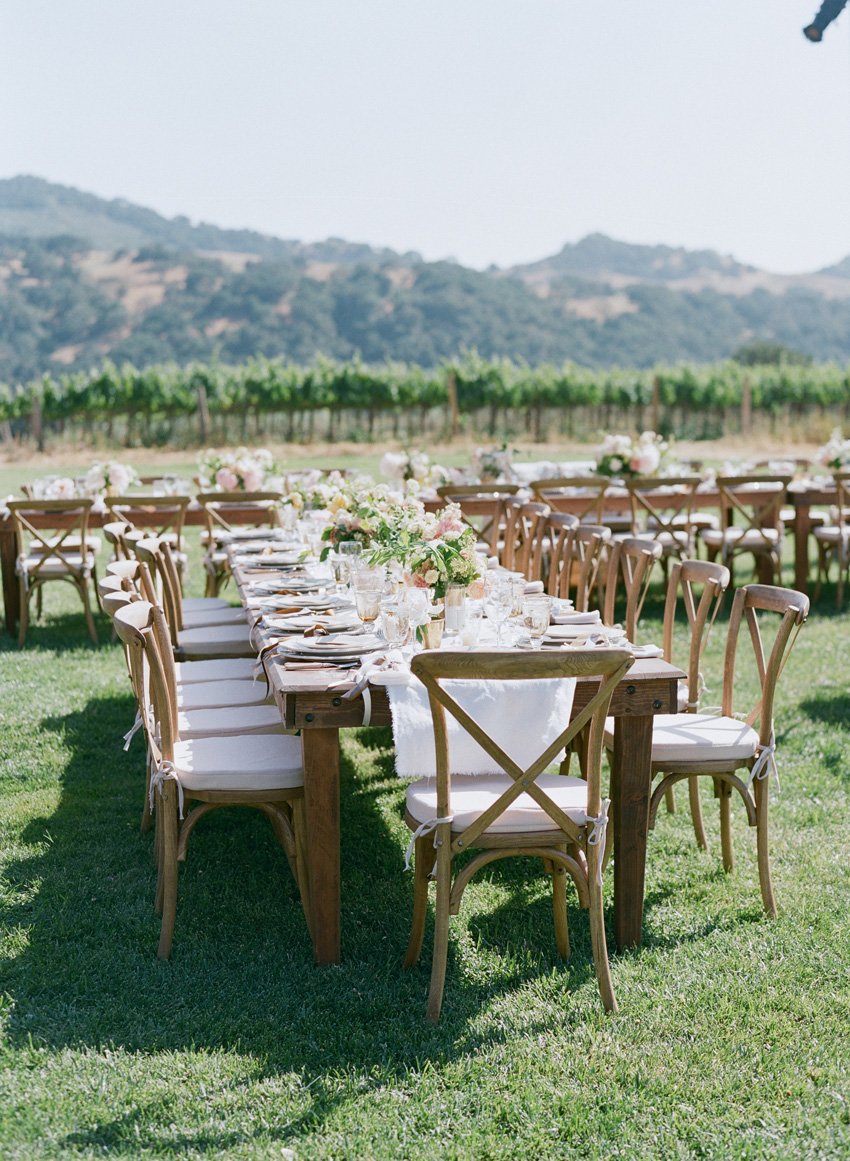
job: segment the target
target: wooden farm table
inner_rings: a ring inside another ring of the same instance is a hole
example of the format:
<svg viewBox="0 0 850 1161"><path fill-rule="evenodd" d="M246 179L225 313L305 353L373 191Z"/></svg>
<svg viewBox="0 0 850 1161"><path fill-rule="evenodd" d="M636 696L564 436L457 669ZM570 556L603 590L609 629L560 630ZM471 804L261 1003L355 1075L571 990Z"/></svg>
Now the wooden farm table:
<svg viewBox="0 0 850 1161"><path fill-rule="evenodd" d="M341 953L340 812L340 729L363 726L364 702L361 696L345 701L342 696L355 683L344 670L332 668L286 668L282 657L270 651L264 660L269 685L287 728L301 730L303 756L311 935L318 963L339 963ZM616 943L621 949L641 943L648 818L651 784L650 762L653 715L676 712L678 681L685 676L681 670L661 660L638 660L614 693L610 711L616 722L611 787L611 821L614 839L614 902ZM385 687L370 686L370 726L391 725L390 709ZM594 680L579 680L573 706L576 713L589 701L598 685ZM258 575L233 564L233 572L244 601L248 604L246 583Z"/></svg>
<svg viewBox="0 0 850 1161"><path fill-rule="evenodd" d="M807 593L810 573L809 544L812 527L811 510L813 506L829 506L837 504L837 492L835 484L822 484L790 485L787 494L787 504L795 508L794 532L794 588L803 593Z"/></svg>
<svg viewBox="0 0 850 1161"><path fill-rule="evenodd" d="M2 579L5 624L8 634L16 635L19 609L19 579L16 572L16 544L14 528L11 515L0 517L0 572ZM220 508L219 512L228 523L235 526L241 524L252 524L256 518L256 506L234 505ZM206 527L206 519L203 508L193 499L186 509L185 525ZM89 529L96 529L116 518L108 512L91 512L89 518ZM61 525L55 517L34 515L31 521L34 527L57 528ZM253 513L247 510L253 506Z"/></svg>

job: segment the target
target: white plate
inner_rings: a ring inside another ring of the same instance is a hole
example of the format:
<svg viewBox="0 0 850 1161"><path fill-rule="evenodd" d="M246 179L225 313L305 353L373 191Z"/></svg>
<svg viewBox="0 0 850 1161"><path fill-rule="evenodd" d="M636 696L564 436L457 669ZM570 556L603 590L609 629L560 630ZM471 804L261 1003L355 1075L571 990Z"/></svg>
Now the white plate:
<svg viewBox="0 0 850 1161"><path fill-rule="evenodd" d="M302 593L315 592L320 589L328 587L328 581L319 579L306 577L290 577L283 576L279 578L255 583L252 587L254 595L278 595L288 593Z"/></svg>
<svg viewBox="0 0 850 1161"><path fill-rule="evenodd" d="M354 603L339 595L330 595L324 598L314 595L299 596L295 595L280 595L262 601L262 611L273 615L281 608L296 608L306 610L324 610L331 609L341 611L354 609Z"/></svg>
<svg viewBox="0 0 850 1161"><path fill-rule="evenodd" d="M265 622L270 627L287 631L298 632L312 628L318 624L324 627L330 632L343 632L360 627L360 622L354 611L335 614L330 616L319 614L299 614L288 616L265 616Z"/></svg>
<svg viewBox="0 0 850 1161"><path fill-rule="evenodd" d="M331 639L298 637L282 642L280 647L288 652L317 657L330 657L357 656L388 647L382 637L372 634L339 634Z"/></svg>

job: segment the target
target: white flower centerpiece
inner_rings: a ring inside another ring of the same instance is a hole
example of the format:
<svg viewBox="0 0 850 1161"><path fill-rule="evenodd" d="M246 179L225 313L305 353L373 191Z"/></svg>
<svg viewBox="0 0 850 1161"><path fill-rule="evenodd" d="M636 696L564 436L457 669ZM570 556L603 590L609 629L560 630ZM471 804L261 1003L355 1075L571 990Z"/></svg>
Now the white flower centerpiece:
<svg viewBox="0 0 850 1161"><path fill-rule="evenodd" d="M133 468L128 465L115 461L102 461L94 464L86 474L82 482L82 492L87 495L96 497L122 495L138 482L138 475Z"/></svg>
<svg viewBox="0 0 850 1161"><path fill-rule="evenodd" d="M650 477L669 473L674 467L668 442L660 435L651 431L645 431L635 441L630 436L618 434L606 434L600 447L595 470L596 474L615 479Z"/></svg>
<svg viewBox="0 0 850 1161"><path fill-rule="evenodd" d="M488 448L477 447L472 456L472 467L474 472L482 482L502 480L509 481L513 460L513 451L508 446L506 442L501 445Z"/></svg>
<svg viewBox="0 0 850 1161"><path fill-rule="evenodd" d="M243 447L233 450L221 450L207 449L198 458L199 479L203 488L227 492L239 491L252 492L267 490L279 490L272 483L279 484L279 480L275 478L277 469L271 452L265 448L251 449Z"/></svg>
<svg viewBox="0 0 850 1161"><path fill-rule="evenodd" d="M832 433L827 443L817 450L813 462L814 466L832 471L842 471L850 467L850 439L844 439L841 429L835 428Z"/></svg>
<svg viewBox="0 0 850 1161"><path fill-rule="evenodd" d="M414 481L421 486L435 488L450 482L450 472L441 465L433 463L427 454L418 450L399 452L388 452L381 458L379 470L382 476L389 481L404 484Z"/></svg>

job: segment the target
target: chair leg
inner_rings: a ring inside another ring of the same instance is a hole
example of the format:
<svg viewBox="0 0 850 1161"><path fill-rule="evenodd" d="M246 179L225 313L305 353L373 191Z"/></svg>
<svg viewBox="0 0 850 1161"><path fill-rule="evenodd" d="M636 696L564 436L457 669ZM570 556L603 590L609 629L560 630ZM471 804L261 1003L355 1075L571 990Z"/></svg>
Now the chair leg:
<svg viewBox="0 0 850 1161"><path fill-rule="evenodd" d="M30 593L20 581L19 629L18 644L22 648L25 644L27 634L29 625L29 607Z"/></svg>
<svg viewBox="0 0 850 1161"><path fill-rule="evenodd" d="M142 811L140 823L140 833L146 833L150 830L153 823L153 813L151 809L150 798L151 762L149 753L146 759L146 781Z"/></svg>
<svg viewBox="0 0 850 1161"><path fill-rule="evenodd" d="M606 940L602 891L599 881L598 868L599 848L588 846L588 870L589 916L592 950L600 995L606 1011L616 1012L618 1008L611 979Z"/></svg>
<svg viewBox="0 0 850 1161"><path fill-rule="evenodd" d="M443 843L437 851L436 868L436 904L434 941L431 979L427 1007L427 1019L434 1023L438 1021L442 1005L447 964L449 918L451 883L451 865L452 857L450 843Z"/></svg>
<svg viewBox="0 0 850 1161"><path fill-rule="evenodd" d="M754 785L754 798L756 810L757 845L758 865L761 892L764 909L768 917L776 918L777 910L772 881L769 852L768 809L769 795L769 779L756 779Z"/></svg>
<svg viewBox="0 0 850 1161"><path fill-rule="evenodd" d="M87 579L83 578L78 584L79 589L83 605L86 624L92 642L97 646L98 642L97 633L92 614L89 593L89 587Z"/></svg>
<svg viewBox="0 0 850 1161"><path fill-rule="evenodd" d="M404 968L410 968L418 962L421 952L425 929L427 914L429 880L436 856L432 836L416 839L415 851L413 911L409 941L404 961Z"/></svg>
<svg viewBox="0 0 850 1161"><path fill-rule="evenodd" d="M553 915L556 949L561 959L568 960L571 954L568 917L566 884L567 872L563 866L556 864L552 868L553 904ZM566 846L561 849L566 853Z"/></svg>
<svg viewBox="0 0 850 1161"><path fill-rule="evenodd" d="M676 807L674 789L672 786L668 786L664 795L666 810L671 815L676 813Z"/></svg>
<svg viewBox="0 0 850 1161"><path fill-rule="evenodd" d="M695 835L698 846L703 850L707 850L707 840L705 832L699 789L699 778L693 775L688 781L690 811Z"/></svg>
<svg viewBox="0 0 850 1161"><path fill-rule="evenodd" d="M306 920L308 931L312 931L311 908L311 900L308 871L307 844L307 837L304 804L303 798L297 798L292 803L292 823L295 840L296 852L296 879L300 897Z"/></svg>
<svg viewBox="0 0 850 1161"><path fill-rule="evenodd" d="M161 864L162 890L162 920L159 944L157 954L160 959L168 959L171 953L176 915L178 869L177 853L178 834L176 792L169 783L159 803L161 817L158 821L158 828L162 828Z"/></svg>
<svg viewBox="0 0 850 1161"><path fill-rule="evenodd" d="M732 788L724 781L718 779L722 859L724 870L730 873L734 868L734 859L733 842L731 830L731 800Z"/></svg>

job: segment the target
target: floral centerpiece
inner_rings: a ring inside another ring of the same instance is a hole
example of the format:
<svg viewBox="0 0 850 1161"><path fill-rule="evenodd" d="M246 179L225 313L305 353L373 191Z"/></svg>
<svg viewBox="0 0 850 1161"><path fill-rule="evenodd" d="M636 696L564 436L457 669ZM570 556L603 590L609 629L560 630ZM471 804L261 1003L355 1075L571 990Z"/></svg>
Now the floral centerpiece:
<svg viewBox="0 0 850 1161"><path fill-rule="evenodd" d="M506 442L501 445L489 448L476 448L472 456L472 466L475 473L482 481L492 481L509 478L512 464L513 451L509 449Z"/></svg>
<svg viewBox="0 0 850 1161"><path fill-rule="evenodd" d="M432 589L436 598L443 598L450 584L470 585L480 577L479 562L475 552L477 540L475 531L463 521L460 507L452 503L436 514L429 514L414 500L389 510L375 528L370 561L375 564L398 564L403 567L406 579L414 587Z"/></svg>
<svg viewBox="0 0 850 1161"><path fill-rule="evenodd" d="M323 506L330 518L321 538L327 543L321 554L322 560L343 541L356 541L367 547L371 543L376 527L397 501L386 485L377 485L368 477L357 477L352 480L343 481L339 476L336 490Z"/></svg>
<svg viewBox="0 0 850 1161"><path fill-rule="evenodd" d="M242 448L222 451L207 449L198 458L199 477L202 487L224 491L237 491L254 492L268 489L276 491L279 481L275 478L276 468L271 451L262 448L252 449Z"/></svg>
<svg viewBox="0 0 850 1161"><path fill-rule="evenodd" d="M415 481L419 484L437 487L450 482L450 471L441 465L432 463L430 457L425 453L418 450L399 452L386 452L380 462L380 473L386 479L398 482Z"/></svg>
<svg viewBox="0 0 850 1161"><path fill-rule="evenodd" d="M600 448L595 470L597 474L613 478L626 478L649 477L663 474L672 467L668 441L654 431L644 431L636 441L627 435L613 434L606 435Z"/></svg>
<svg viewBox="0 0 850 1161"><path fill-rule="evenodd" d="M828 442L817 450L813 462L815 466L826 468L832 471L841 471L850 467L850 439L845 439L840 429L836 428L832 433Z"/></svg>
<svg viewBox="0 0 850 1161"><path fill-rule="evenodd" d="M114 495L122 495L131 487L138 482L138 475L132 467L116 461L104 461L95 463L86 474L82 482L82 490L85 494L93 496Z"/></svg>
<svg viewBox="0 0 850 1161"><path fill-rule="evenodd" d="M48 476L33 480L29 485L29 492L32 498L38 500L57 500L76 499L80 494L79 489L75 481L69 477Z"/></svg>

